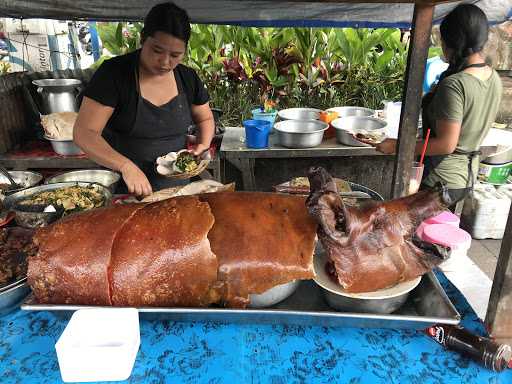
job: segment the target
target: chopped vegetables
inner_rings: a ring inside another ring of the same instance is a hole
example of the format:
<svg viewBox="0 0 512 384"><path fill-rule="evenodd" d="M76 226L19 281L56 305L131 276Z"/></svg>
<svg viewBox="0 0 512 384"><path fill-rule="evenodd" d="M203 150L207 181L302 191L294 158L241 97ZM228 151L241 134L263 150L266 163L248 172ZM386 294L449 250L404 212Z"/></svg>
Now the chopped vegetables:
<svg viewBox="0 0 512 384"><path fill-rule="evenodd" d="M198 164L193 154L189 153L191 152L184 151L179 154L175 163L177 168L182 172L185 173L189 173L195 170L198 166Z"/></svg>
<svg viewBox="0 0 512 384"><path fill-rule="evenodd" d="M19 204L23 206L38 205L61 207L64 211L64 216L68 214L87 210L103 206L105 202L105 196L100 192L96 186L92 185L87 187L75 186L60 188L54 190L38 193L25 200L21 201Z"/></svg>

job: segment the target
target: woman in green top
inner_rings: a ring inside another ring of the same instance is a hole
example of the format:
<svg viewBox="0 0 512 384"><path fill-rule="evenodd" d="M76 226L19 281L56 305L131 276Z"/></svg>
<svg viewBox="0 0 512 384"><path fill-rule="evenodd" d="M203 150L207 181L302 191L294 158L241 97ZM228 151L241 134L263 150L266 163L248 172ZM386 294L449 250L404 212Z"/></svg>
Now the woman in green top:
<svg viewBox="0 0 512 384"><path fill-rule="evenodd" d="M488 38L488 21L483 11L473 4L462 4L453 9L443 20L440 26L443 53L449 64L449 68L443 73L437 86L425 96L422 103L424 132L431 127L431 134L426 152L424 176L422 182L423 187L432 187L440 181L448 187L451 199L455 202L464 198L471 189L478 170L478 151L483 141L496 117L502 94L502 86L498 73L486 64L481 52ZM395 152L396 140L388 139L375 147L381 152L391 154ZM423 141L419 141L416 146L416 154L420 153L423 147Z"/></svg>

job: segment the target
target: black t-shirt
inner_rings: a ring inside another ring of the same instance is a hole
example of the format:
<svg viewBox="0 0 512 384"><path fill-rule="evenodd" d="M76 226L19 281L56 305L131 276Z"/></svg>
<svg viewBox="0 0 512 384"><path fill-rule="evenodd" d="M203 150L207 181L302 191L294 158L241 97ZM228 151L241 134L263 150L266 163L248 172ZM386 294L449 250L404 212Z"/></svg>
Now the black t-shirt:
<svg viewBox="0 0 512 384"><path fill-rule="evenodd" d="M82 95L115 109L107 124L105 129L120 133L129 133L135 123L138 100L139 101L135 73L137 72L140 50L107 60L97 69ZM203 105L209 101L209 95L204 85L193 69L180 64L175 68L175 75L180 76L176 80L181 81L188 100L189 105Z"/></svg>

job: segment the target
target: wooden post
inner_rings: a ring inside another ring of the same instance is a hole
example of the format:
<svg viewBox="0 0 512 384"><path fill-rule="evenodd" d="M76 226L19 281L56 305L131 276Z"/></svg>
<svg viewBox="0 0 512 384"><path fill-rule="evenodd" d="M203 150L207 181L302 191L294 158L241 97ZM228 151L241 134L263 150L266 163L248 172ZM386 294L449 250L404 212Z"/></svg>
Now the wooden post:
<svg viewBox="0 0 512 384"><path fill-rule="evenodd" d="M499 257L495 273L485 322L491 334L498 342L503 343L512 344L512 209L511 209L503 238Z"/></svg>
<svg viewBox="0 0 512 384"><path fill-rule="evenodd" d="M417 128L421 106L422 91L422 87L431 34L434 6L432 5L415 4L412 26L410 46L409 47L404 91L402 101L402 108L398 138L397 152L393 177L391 196L395 198L406 195L408 190L412 163L414 159L414 150L416 143Z"/></svg>

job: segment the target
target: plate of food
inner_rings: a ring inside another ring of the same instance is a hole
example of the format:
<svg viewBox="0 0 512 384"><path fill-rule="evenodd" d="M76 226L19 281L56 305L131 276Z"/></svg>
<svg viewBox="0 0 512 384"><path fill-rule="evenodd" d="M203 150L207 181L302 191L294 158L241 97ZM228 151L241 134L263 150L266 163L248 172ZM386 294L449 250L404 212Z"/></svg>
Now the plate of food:
<svg viewBox="0 0 512 384"><path fill-rule="evenodd" d="M156 163L156 169L157 173L169 178L187 179L198 175L206 169L210 161L210 156L209 151L205 151L202 155L196 156L187 150L183 150L176 152L171 152L163 156L157 158Z"/></svg>

